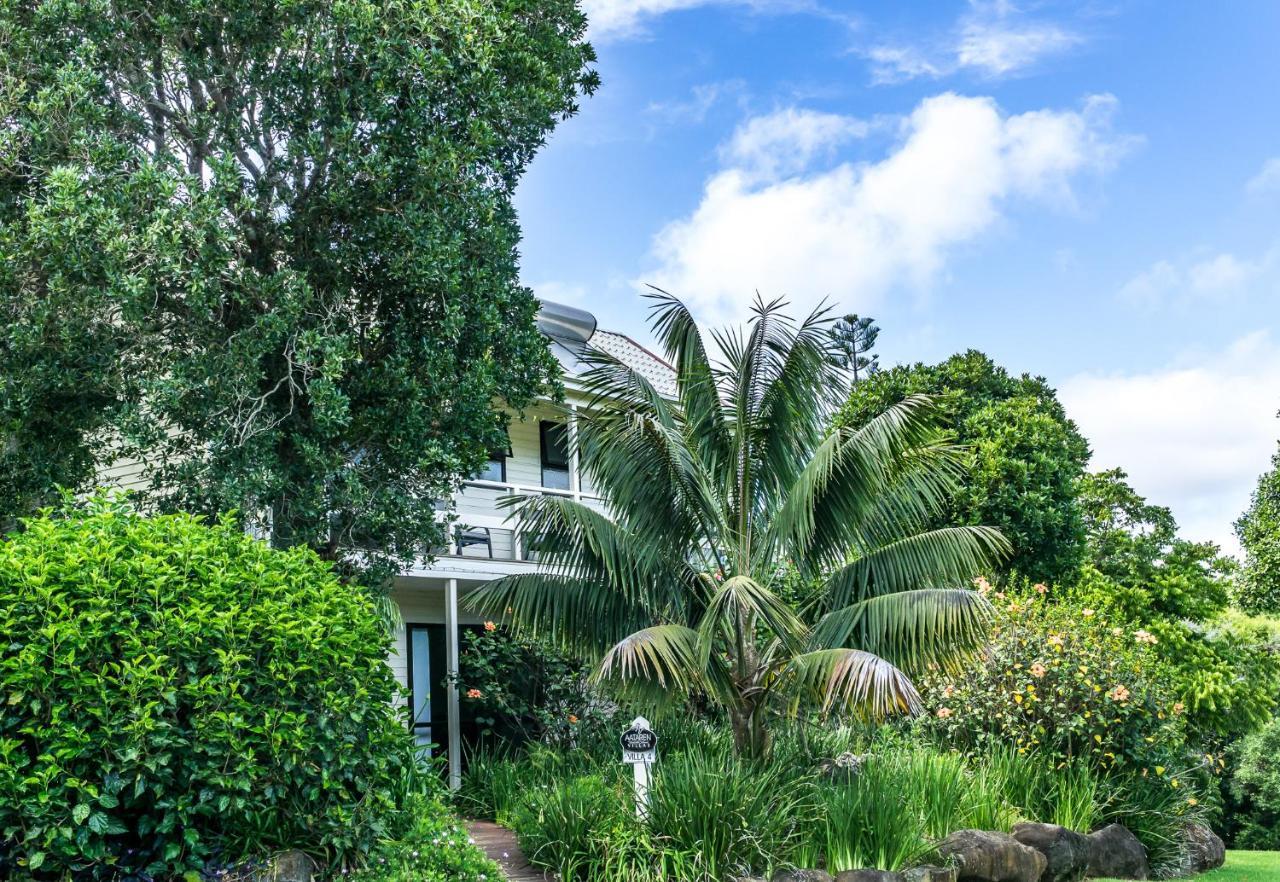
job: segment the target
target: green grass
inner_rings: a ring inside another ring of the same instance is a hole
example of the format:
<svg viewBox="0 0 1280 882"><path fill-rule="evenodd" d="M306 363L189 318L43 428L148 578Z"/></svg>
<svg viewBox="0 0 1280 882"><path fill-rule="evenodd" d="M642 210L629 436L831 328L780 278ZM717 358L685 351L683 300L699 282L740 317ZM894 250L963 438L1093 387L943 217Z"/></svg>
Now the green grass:
<svg viewBox="0 0 1280 882"><path fill-rule="evenodd" d="M1209 872L1195 878L1195 882L1280 882L1280 852L1270 851L1227 851L1225 864L1222 868ZM1115 880L1100 879L1094 882L1115 882Z"/></svg>

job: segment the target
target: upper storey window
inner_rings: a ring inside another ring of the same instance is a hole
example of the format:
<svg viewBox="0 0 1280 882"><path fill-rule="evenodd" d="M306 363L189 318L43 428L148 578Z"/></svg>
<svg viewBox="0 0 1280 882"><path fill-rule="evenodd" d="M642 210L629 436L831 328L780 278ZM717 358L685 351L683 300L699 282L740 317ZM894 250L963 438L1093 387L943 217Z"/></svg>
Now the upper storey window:
<svg viewBox="0 0 1280 882"><path fill-rule="evenodd" d="M509 441L507 447L502 450L491 451L488 463L472 477L476 480L489 481L499 483L507 483L507 460L512 454Z"/></svg>
<svg viewBox="0 0 1280 882"><path fill-rule="evenodd" d="M564 490L570 489L569 448L567 426L563 423L540 421L539 426L541 457L541 485L546 488Z"/></svg>

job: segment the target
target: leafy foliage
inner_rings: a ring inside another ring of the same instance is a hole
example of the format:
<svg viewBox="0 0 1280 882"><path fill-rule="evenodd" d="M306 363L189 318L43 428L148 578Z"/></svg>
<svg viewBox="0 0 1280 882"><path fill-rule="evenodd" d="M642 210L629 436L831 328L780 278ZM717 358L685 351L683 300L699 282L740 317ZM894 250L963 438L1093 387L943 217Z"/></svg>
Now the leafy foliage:
<svg viewBox="0 0 1280 882"><path fill-rule="evenodd" d="M1083 554L1083 526L1075 488L1089 458L1088 444L1065 413L1053 389L1041 378L1025 375L1013 377L983 354L972 349L936 365L899 366L869 376L855 386L837 419L837 426L861 427L893 404L924 393L936 397L940 423L970 452L964 477L950 492L932 524L983 524L999 528L1014 547L1005 567L1034 579L1055 582L1073 578Z"/></svg>
<svg viewBox="0 0 1280 882"><path fill-rule="evenodd" d="M1056 761L1084 758L1105 769L1160 775L1181 767L1185 750L1185 709L1178 702L1161 670L1148 634L1105 620L1094 610L1066 602L1048 602L1034 589L1025 595L993 594L1002 607L990 646L979 664L955 677L941 675L927 680L928 727L950 743L970 749L1007 742L1023 752L1043 752Z"/></svg>
<svg viewBox="0 0 1280 882"><path fill-rule="evenodd" d="M1280 659L1258 628L1223 620L1235 562L1221 555L1216 545L1182 540L1170 509L1148 503L1126 483L1124 471L1113 470L1088 476L1081 483L1081 501L1086 513L1089 558L1079 582L1068 593L1076 602L1125 625L1129 630L1142 629L1152 634L1154 653L1176 696L1186 709L1189 729L1206 749L1216 750L1268 719L1280 694Z"/></svg>
<svg viewBox="0 0 1280 882"><path fill-rule="evenodd" d="M404 806L407 823L404 830L393 838L379 842L375 853L365 866L342 876L352 882L498 882L502 877L500 868L485 856L471 840L464 825L448 809L438 795L416 794Z"/></svg>
<svg viewBox="0 0 1280 882"><path fill-rule="evenodd" d="M1242 576L1238 583L1237 603L1248 612L1280 614L1280 451L1273 456L1271 469L1260 477L1249 508L1236 523L1236 530L1246 555Z"/></svg>
<svg viewBox="0 0 1280 882"><path fill-rule="evenodd" d="M1234 751L1236 766L1229 788L1234 803L1229 818L1236 848L1280 850L1280 719L1274 719L1263 728L1243 739Z"/></svg>
<svg viewBox="0 0 1280 882"><path fill-rule="evenodd" d="M676 400L662 398L645 378L601 351L585 382L595 402L578 431L582 466L608 505L608 515L570 499L544 495L509 499L522 532L543 537L539 572L491 581L471 596L480 608L509 617L517 631L545 636L600 663L596 674L627 694L661 703L692 693L707 695L729 715L739 753L761 758L769 752L769 716L806 707L872 716L915 711L919 701L909 678L934 665L949 666L981 645L989 606L968 583L1007 547L998 531L979 526L926 529L958 473L958 452L937 437L930 400L912 396L859 427L826 430L838 400L828 323L821 311L796 324L784 316L780 302L758 303L747 332L716 335L725 363L713 366L700 332L682 303L663 293L656 297L654 329L676 371ZM781 598L792 562L800 578L821 580L810 607L799 611Z"/></svg>
<svg viewBox="0 0 1280 882"><path fill-rule="evenodd" d="M459 664L458 686L465 702L470 705L482 736L495 741L497 746L537 742L572 743L581 729L598 726L612 718L612 705L602 700L588 681L589 671L586 664L554 649L544 642L510 633L508 629L488 623L483 631L466 632Z"/></svg>
<svg viewBox="0 0 1280 882"><path fill-rule="evenodd" d="M483 463L505 428L494 400L520 407L549 388L557 368L532 320L537 304L517 278L518 223L510 200L517 180L556 123L597 86L583 16L573 0L520 0L504 3L303 0L292 3L98 1L0 4L0 109L5 120L0 165L0 492L6 520L40 503L55 483L82 486L99 465L124 452L146 462L158 506L211 514L235 509L283 545L305 544L354 569L409 558L441 537L432 502Z"/></svg>
<svg viewBox="0 0 1280 882"><path fill-rule="evenodd" d="M0 695L0 848L38 878L59 878L70 872L178 874L216 856L223 862L298 847L335 861L359 859L385 834L403 779L413 771L406 726L392 707L394 680L386 663L387 636L369 599L338 582L328 567L307 550L273 551L225 520L210 527L187 515L142 518L121 504L98 498L82 509L33 519L0 546Z"/></svg>

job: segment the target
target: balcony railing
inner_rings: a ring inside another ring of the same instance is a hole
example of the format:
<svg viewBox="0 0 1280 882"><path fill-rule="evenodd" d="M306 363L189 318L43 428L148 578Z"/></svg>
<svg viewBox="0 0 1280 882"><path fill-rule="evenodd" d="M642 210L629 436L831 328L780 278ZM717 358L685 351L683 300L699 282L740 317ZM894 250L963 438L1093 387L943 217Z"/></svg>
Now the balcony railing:
<svg viewBox="0 0 1280 882"><path fill-rule="evenodd" d="M496 505L497 499L510 495L542 495L575 499L589 504L602 505L602 498L576 489L565 490L480 480L471 480L463 483L463 493L454 503L465 502L467 510L457 510L449 546L432 550L436 557L467 558L487 560L521 562L535 562L538 556L538 537L525 534L508 517L508 513ZM466 490L494 491L491 499L467 497ZM477 513L470 509L490 503L494 504L491 512Z"/></svg>

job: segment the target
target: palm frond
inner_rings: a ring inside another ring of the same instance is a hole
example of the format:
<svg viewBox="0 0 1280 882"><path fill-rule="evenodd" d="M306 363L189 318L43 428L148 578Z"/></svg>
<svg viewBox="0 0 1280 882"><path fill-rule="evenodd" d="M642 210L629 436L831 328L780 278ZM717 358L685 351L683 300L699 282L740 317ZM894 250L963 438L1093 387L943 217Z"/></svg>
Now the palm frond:
<svg viewBox="0 0 1280 882"><path fill-rule="evenodd" d="M1001 533L994 528L975 526L941 528L908 536L877 548L854 561L834 570L827 579L822 594L827 609L839 608L872 596L922 588L967 586L974 578L986 572L1009 552L1011 546Z"/></svg>
<svg viewBox="0 0 1280 882"><path fill-rule="evenodd" d="M649 686L686 693L702 681L701 667L698 663L697 648L698 635L693 629L677 624L659 624L639 630L618 641L603 657L596 676L599 681L608 681L623 688Z"/></svg>
<svg viewBox="0 0 1280 882"><path fill-rule="evenodd" d="M922 707L920 696L908 677L890 662L871 653L856 649L818 649L793 657L780 679L793 703L805 697L818 704L825 713L835 712L859 716L878 721L894 715L919 713Z"/></svg>
<svg viewBox="0 0 1280 882"><path fill-rule="evenodd" d="M606 582L596 579L583 579L544 573L529 573L507 576L485 583L464 598L465 605L483 615L508 622L517 633L545 640L585 658L598 658L620 639L653 621L645 604L635 602Z"/></svg>
<svg viewBox="0 0 1280 882"><path fill-rule="evenodd" d="M992 609L988 601L975 591L966 589L926 588L874 596L826 614L814 628L812 640L817 648L852 647L872 653L911 673L920 674L932 665L954 670L957 662L977 651L986 642L992 618Z"/></svg>
<svg viewBox="0 0 1280 882"><path fill-rule="evenodd" d="M804 624L785 601L749 576L736 575L726 580L716 591L698 625L698 653L701 660L709 659L717 640L731 643L736 635L741 634L747 639L754 639L754 623L759 622L784 645L793 649L799 648L806 630Z"/></svg>

